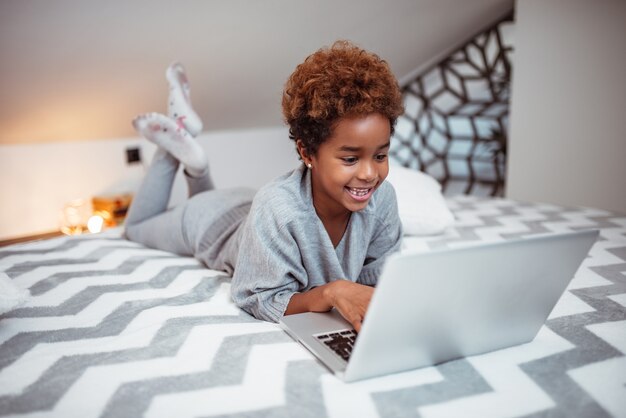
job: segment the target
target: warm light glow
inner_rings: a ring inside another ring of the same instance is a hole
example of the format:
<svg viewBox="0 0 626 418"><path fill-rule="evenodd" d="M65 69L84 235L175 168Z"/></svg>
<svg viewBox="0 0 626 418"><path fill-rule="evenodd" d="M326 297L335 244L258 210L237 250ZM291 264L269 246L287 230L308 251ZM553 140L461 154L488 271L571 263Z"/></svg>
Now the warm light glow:
<svg viewBox="0 0 626 418"><path fill-rule="evenodd" d="M88 219L87 226L88 230L92 233L96 233L101 232L103 227L104 221L103 217L99 215L93 215Z"/></svg>
<svg viewBox="0 0 626 418"><path fill-rule="evenodd" d="M79 235L83 233L83 227L81 226L62 226L60 229L63 234L68 235Z"/></svg>
<svg viewBox="0 0 626 418"><path fill-rule="evenodd" d="M84 233L85 218L86 220L89 209L87 202L83 199L76 199L66 204L63 209L60 228L61 232L67 235L78 235Z"/></svg>

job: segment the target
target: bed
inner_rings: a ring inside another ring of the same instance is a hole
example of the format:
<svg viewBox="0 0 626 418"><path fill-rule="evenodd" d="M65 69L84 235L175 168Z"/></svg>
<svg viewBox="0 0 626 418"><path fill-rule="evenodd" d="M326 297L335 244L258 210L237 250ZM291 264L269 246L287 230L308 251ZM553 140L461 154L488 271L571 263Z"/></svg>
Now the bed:
<svg viewBox="0 0 626 418"><path fill-rule="evenodd" d="M0 416L59 417L193 416L396 417L414 416L435 417L468 416L492 417L545 416L582 417L626 416L626 216L590 208L569 208L494 198L459 196L446 199L457 221L441 235L405 238L403 250L428 250L504 240L536 234L597 228L601 235L536 338L531 343L421 369L349 384L337 380L312 355L288 337L276 324L258 321L236 307L229 298L229 278L224 273L204 268L195 260L143 247L123 239L118 228L100 234L58 238L0 248L0 270L32 294L27 304L0 317Z"/></svg>

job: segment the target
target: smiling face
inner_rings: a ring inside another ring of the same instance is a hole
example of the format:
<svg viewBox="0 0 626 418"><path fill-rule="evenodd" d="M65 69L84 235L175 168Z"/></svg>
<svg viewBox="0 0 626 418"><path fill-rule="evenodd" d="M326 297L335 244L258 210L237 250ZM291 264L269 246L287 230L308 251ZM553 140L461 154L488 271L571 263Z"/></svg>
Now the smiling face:
<svg viewBox="0 0 626 418"><path fill-rule="evenodd" d="M390 123L387 118L377 113L367 115L340 119L335 125L329 138L321 144L315 155L306 155L302 143L298 141L298 148L305 163L312 165L311 171L313 203L317 213L323 220L346 216L351 212L362 210L366 207L374 191L382 184L388 173L388 153L390 142Z"/></svg>

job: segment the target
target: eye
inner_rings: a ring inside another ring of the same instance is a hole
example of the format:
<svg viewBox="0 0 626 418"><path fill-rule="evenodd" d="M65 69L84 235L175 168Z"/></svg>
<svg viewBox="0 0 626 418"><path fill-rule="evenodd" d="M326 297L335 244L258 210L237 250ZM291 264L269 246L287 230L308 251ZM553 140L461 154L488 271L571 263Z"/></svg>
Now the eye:
<svg viewBox="0 0 626 418"><path fill-rule="evenodd" d="M387 154L379 154L375 156L375 159L380 162L385 161L387 157Z"/></svg>
<svg viewBox="0 0 626 418"><path fill-rule="evenodd" d="M357 158L355 157L342 157L341 160L345 163L351 165L356 163L357 162Z"/></svg>

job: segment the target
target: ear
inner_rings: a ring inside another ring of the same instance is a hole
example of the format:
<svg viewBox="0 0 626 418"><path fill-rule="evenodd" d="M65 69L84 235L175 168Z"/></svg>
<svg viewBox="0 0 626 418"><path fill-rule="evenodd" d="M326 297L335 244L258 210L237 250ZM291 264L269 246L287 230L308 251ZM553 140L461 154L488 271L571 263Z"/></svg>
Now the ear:
<svg viewBox="0 0 626 418"><path fill-rule="evenodd" d="M302 140L298 139L296 142L297 149L300 156L305 164L309 164L311 163L311 159L307 152L303 142Z"/></svg>

